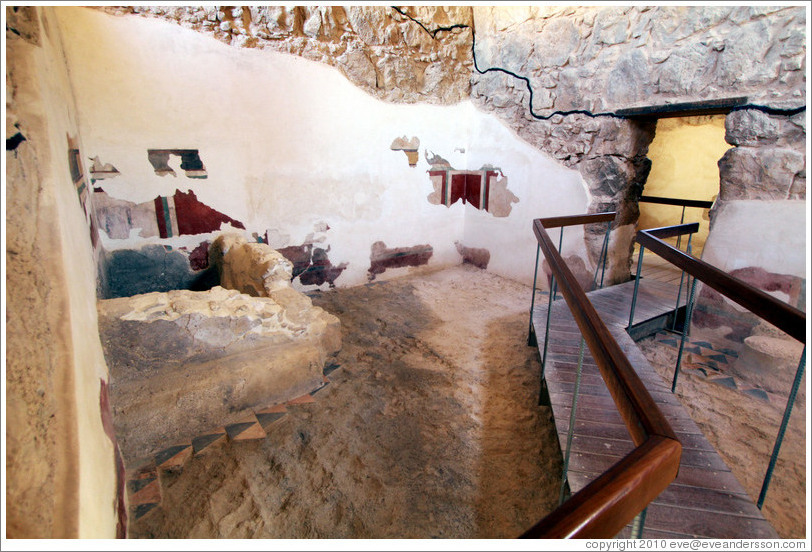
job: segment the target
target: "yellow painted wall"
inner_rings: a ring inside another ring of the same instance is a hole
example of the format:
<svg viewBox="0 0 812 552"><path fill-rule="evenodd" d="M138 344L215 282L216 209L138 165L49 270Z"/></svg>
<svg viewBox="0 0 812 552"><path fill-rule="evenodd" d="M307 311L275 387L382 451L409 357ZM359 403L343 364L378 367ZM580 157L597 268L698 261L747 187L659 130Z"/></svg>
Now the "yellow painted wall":
<svg viewBox="0 0 812 552"><path fill-rule="evenodd" d="M717 162L731 146L725 142L725 115L705 116L660 119L657 124L656 135L649 148L648 156L652 163L652 169L644 188L643 195L698 200L714 200L719 191L719 174ZM638 228L642 229L679 224L682 207L641 203ZM708 210L688 207L685 211L685 222L700 222L699 232L692 239L693 253L699 256L708 234L709 227Z"/></svg>

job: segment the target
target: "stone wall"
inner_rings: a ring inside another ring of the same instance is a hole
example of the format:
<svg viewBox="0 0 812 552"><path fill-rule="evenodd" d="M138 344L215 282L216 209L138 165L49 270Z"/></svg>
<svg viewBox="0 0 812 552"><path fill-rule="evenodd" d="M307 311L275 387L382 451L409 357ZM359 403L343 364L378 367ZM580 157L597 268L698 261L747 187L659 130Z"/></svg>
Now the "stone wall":
<svg viewBox="0 0 812 552"><path fill-rule="evenodd" d="M107 370L100 345L95 311L96 277L93 229L88 220L89 206L81 161L75 108L57 25L51 8L6 7L6 19L6 228L6 392L4 404L6 427L6 534L6 538L111 538L124 535L123 472L117 472L117 453L110 423L106 389Z"/></svg>
<svg viewBox="0 0 812 552"><path fill-rule="evenodd" d="M791 113L805 106L805 11L803 7L727 6L699 7L544 7L475 7L475 72L472 78L472 97L480 108L497 114L526 140L582 174L592 193L591 211L616 208L621 213L616 225L634 224L638 214L636 201L650 168L645 155L654 133L653 126L617 118L615 111L624 108L746 96L750 105ZM765 164L755 160L753 150L730 150L722 172L743 174L742 186L761 186L752 178L776 171L775 178L794 181L786 197L799 193L804 167L802 141L776 143L774 136L765 148L774 149ZM619 267L612 271L614 281L628 274L628 241L619 239L613 255ZM587 234L592 259L598 257L598 228ZM805 112L801 111L790 123L796 136ZM734 117L734 123L753 116L754 108ZM722 201L732 192L723 182Z"/></svg>

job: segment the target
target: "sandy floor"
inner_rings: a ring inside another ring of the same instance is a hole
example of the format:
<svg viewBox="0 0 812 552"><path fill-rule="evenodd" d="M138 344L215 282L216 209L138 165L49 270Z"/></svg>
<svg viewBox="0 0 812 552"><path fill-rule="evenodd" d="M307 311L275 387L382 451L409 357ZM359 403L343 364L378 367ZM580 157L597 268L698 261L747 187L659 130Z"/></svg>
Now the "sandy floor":
<svg viewBox="0 0 812 552"><path fill-rule="evenodd" d="M317 394L315 403L291 408L289 414L271 427L267 440L227 442L215 451L192 459L179 474L163 473L163 505L130 525L131 537L200 538L487 538L516 537L556 506L561 460L548 408L537 406L539 367L536 350L525 346L530 289L467 265L453 269L347 289L338 289L314 295L314 303L337 315L342 323L344 344L337 361L342 366L331 374L332 383Z"/></svg>
<svg viewBox="0 0 812 552"><path fill-rule="evenodd" d="M162 473L163 505L130 524L130 537L199 538L515 538L556 506L562 459L548 408L537 406L539 367L537 351L525 346L530 288L465 265L451 269L314 294L314 303L341 318L344 342L336 361L342 366L330 375L332 383L316 394L316 403L291 407L288 415L270 427L268 439L225 443L217 449L192 459L179 473ZM784 404L758 402L750 396L686 375L680 381L679 394L691 414L752 496L757 497ZM804 426L805 398L799 400L763 512L784 538L805 536L805 499ZM673 369L673 353L648 339L640 342L648 357L669 382Z"/></svg>
<svg viewBox="0 0 812 552"><path fill-rule="evenodd" d="M683 405L742 485L755 502L759 495L785 408L792 377L783 377L786 393L769 393L769 402L756 399L742 392L711 382L687 372L680 372L676 391ZM764 516L773 526L782 538L805 538L806 532L806 396L806 376L796 399L774 472L762 510ZM674 349L657 344L651 337L637 342L659 374L671 383L676 363L676 354ZM703 334L702 338L735 350L738 345L711 334ZM735 375L740 384L749 383Z"/></svg>

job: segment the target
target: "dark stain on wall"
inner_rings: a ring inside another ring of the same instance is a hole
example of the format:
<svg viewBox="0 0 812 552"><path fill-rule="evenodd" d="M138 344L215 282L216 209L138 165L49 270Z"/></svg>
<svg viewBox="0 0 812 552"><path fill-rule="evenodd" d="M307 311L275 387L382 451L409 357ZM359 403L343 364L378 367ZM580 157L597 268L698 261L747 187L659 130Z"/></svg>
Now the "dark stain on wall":
<svg viewBox="0 0 812 552"><path fill-rule="evenodd" d="M328 256L330 248L324 249L318 247L314 248L312 244L304 244L297 246L290 246L276 250L293 263L292 280L299 276L300 283L304 285L314 285L319 286L327 282L331 288L335 287L335 281L347 267L347 263L342 263L337 266L333 265Z"/></svg>
<svg viewBox="0 0 812 552"><path fill-rule="evenodd" d="M206 269L209 265L208 255L209 247L209 241L203 241L189 254L189 262L191 269L197 271Z"/></svg>
<svg viewBox="0 0 812 552"><path fill-rule="evenodd" d="M471 264L481 269L486 269L490 260L490 252L484 248L472 248L464 246L459 242L455 242L456 247L458 252L462 257L463 264Z"/></svg>
<svg viewBox="0 0 812 552"><path fill-rule="evenodd" d="M219 277L217 271L211 267L196 271L191 268L188 256L182 252L162 245L148 245L139 249L127 249L108 252L106 265L109 298L124 297L157 291L163 292L178 289L187 289L195 291L205 291L219 284Z"/></svg>
<svg viewBox="0 0 812 552"><path fill-rule="evenodd" d="M327 255L329 251L329 246L327 249L315 248L313 251L311 265L299 276L301 284L308 285L321 285L327 282L331 288L335 286L334 282L347 267L347 263L342 263L337 266L333 266Z"/></svg>
<svg viewBox="0 0 812 552"><path fill-rule="evenodd" d="M433 249L431 245L427 244L410 247L391 248L387 248L385 243L380 240L372 244L370 258L371 264L368 270L369 274L369 281L374 280L377 274L381 274L390 268L397 268L411 266L418 266L427 264L430 258L433 254Z"/></svg>
<svg viewBox="0 0 812 552"><path fill-rule="evenodd" d="M189 178L196 178L203 179L207 178L207 172L199 156L199 151L196 149L148 149L148 161L152 164L156 175L163 176L170 174L173 176L177 176L175 172L168 164L170 155L175 155L181 157L181 163L180 168L185 171L185 175Z"/></svg>
<svg viewBox="0 0 812 552"><path fill-rule="evenodd" d="M26 140L23 134L18 132L6 139L6 151L11 151L15 150L22 142Z"/></svg>

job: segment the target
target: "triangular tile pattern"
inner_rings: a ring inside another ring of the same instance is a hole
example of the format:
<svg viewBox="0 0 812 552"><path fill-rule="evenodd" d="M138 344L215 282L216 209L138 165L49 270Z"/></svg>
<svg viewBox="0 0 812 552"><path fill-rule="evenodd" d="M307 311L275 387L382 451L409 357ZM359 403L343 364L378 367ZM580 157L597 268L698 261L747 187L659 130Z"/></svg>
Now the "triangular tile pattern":
<svg viewBox="0 0 812 552"><path fill-rule="evenodd" d="M770 402L770 395L762 389L745 384L732 375L725 373L725 369L734 363L738 357L737 352L731 349L715 345L704 340L693 340L688 336L683 351L683 356L680 372L690 374L712 383L743 392L761 401ZM679 351L681 336L667 330L662 330L655 335L655 341L661 345Z"/></svg>
<svg viewBox="0 0 812 552"><path fill-rule="evenodd" d="M162 497L161 486L161 471L180 471L192 458L206 453L229 440L234 442L267 438L267 430L286 415L289 407L316 403L314 395L325 388L330 382L328 376L341 366L336 363L329 363L324 367L322 384L311 392L281 404L274 405L254 412L240 421L213 430L193 438L188 442L173 445L157 453L147 465L127 473L127 489L130 514L130 519L137 520L161 505Z"/></svg>

